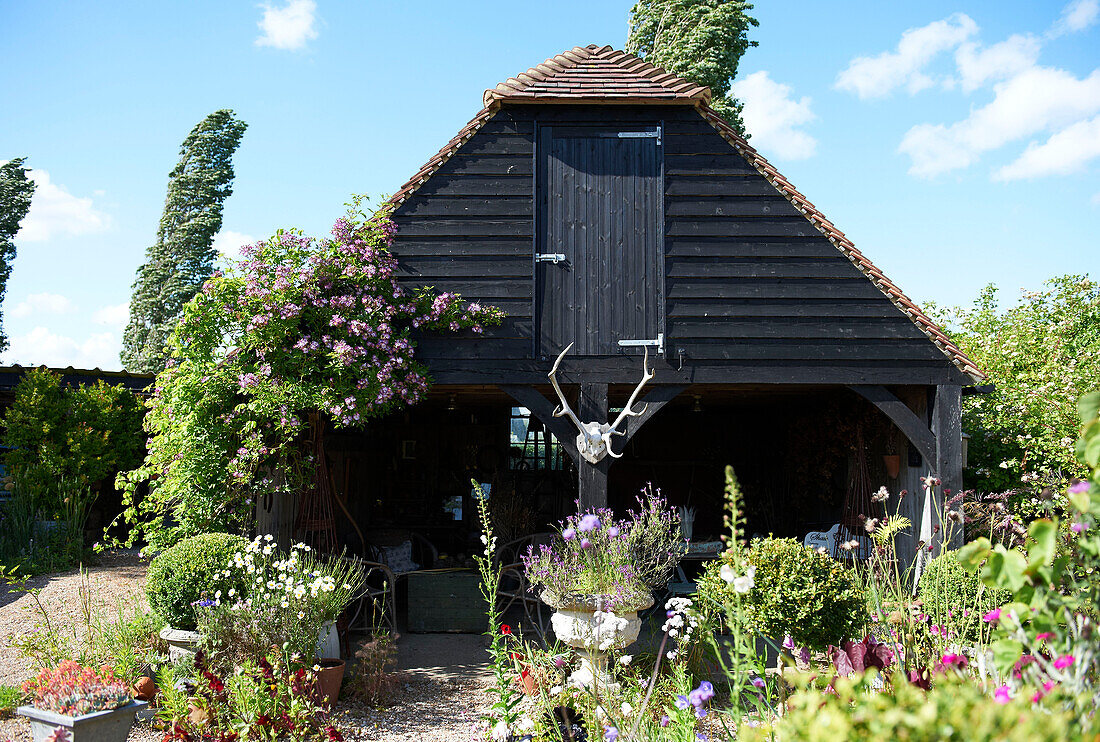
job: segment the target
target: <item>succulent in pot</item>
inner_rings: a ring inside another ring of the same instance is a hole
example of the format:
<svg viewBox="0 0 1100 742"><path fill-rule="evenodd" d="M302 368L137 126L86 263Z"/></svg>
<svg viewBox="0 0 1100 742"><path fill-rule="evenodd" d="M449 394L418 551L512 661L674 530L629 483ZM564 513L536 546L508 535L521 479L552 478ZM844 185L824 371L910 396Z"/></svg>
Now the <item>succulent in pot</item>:
<svg viewBox="0 0 1100 742"><path fill-rule="evenodd" d="M19 713L29 719L35 741L45 740L59 728L64 729L74 742L90 741L108 742L125 740L133 723L135 713L145 706L145 702L133 700L129 684L115 676L109 668L98 670L83 666L72 660L65 660L56 667L44 669L34 678L24 683L23 691L32 697L32 704L18 708Z"/></svg>

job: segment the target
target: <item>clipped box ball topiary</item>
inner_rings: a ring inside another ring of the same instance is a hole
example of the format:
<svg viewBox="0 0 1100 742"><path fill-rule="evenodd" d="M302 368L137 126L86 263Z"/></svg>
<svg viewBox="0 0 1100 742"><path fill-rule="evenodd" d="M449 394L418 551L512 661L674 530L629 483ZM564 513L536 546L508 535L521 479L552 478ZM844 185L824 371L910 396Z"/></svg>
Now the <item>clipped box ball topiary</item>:
<svg viewBox="0 0 1100 742"><path fill-rule="evenodd" d="M146 592L150 607L160 615L172 628L190 630L195 629L195 616L192 604L204 598L212 598L218 589L227 594L230 587L240 588L236 580L227 580L217 574L230 566L233 554L245 549L249 542L244 537L221 533L208 533L186 539L161 553L151 562L146 581Z"/></svg>
<svg viewBox="0 0 1100 742"><path fill-rule="evenodd" d="M942 627L949 639L957 638L965 642L976 643L985 633L986 639L994 626L983 621L982 616L1012 599L1012 593L1006 590L985 586L977 573L968 573L957 560L957 552L949 551L929 561L920 577L919 586L919 595L923 603L923 610L930 616L933 625Z"/></svg>
<svg viewBox="0 0 1100 742"><path fill-rule="evenodd" d="M747 560L756 567L754 587L743 596L753 630L759 635L778 641L789 635L796 646L820 650L831 644L839 645L841 641L860 637L867 620L867 612L861 587L854 573L834 559L792 539L765 538L753 541L747 553Z"/></svg>

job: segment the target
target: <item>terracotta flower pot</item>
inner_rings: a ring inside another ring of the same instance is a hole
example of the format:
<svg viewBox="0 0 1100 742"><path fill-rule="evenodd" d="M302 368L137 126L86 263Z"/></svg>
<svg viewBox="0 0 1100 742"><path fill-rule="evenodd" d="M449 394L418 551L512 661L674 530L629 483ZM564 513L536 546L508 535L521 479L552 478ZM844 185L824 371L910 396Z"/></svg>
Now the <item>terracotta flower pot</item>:
<svg viewBox="0 0 1100 742"><path fill-rule="evenodd" d="M893 479L897 479L900 471L900 455L894 454L890 455L883 455L883 461L889 478Z"/></svg>
<svg viewBox="0 0 1100 742"><path fill-rule="evenodd" d="M158 690L155 682L150 676L143 676L135 683L132 690L135 698L142 701L151 701L156 697Z"/></svg>
<svg viewBox="0 0 1100 742"><path fill-rule="evenodd" d="M515 678L516 683L525 695L534 695L537 691L537 681L532 667L526 663L520 663L520 674Z"/></svg>
<svg viewBox="0 0 1100 742"><path fill-rule="evenodd" d="M316 661L321 669L316 673L317 678L314 690L314 699L323 706L331 708L338 698L342 684L345 668L345 663L342 659L330 658L323 658Z"/></svg>

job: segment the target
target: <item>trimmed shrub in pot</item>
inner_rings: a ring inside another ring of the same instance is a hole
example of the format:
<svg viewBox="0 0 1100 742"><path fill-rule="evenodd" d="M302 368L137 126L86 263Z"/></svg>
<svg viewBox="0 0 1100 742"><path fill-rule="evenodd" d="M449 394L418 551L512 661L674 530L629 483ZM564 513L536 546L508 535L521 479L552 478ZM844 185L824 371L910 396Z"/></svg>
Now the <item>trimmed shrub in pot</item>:
<svg viewBox="0 0 1100 742"><path fill-rule="evenodd" d="M204 599L216 599L219 590L228 595L228 589L240 590L240 585L233 584L221 574L230 563L234 554L244 549L250 543L246 538L224 533L211 533L188 538L161 553L151 562L146 581L146 594L151 608L164 618L171 627L176 629L193 630L196 624L193 604Z"/></svg>
<svg viewBox="0 0 1100 742"><path fill-rule="evenodd" d="M855 574L839 562L792 539L769 538L753 540L746 554L747 561L755 567L755 589L745 593L745 603L753 630L759 635L779 642L789 635L796 646L819 650L848 638L860 636L867 619L864 595Z"/></svg>

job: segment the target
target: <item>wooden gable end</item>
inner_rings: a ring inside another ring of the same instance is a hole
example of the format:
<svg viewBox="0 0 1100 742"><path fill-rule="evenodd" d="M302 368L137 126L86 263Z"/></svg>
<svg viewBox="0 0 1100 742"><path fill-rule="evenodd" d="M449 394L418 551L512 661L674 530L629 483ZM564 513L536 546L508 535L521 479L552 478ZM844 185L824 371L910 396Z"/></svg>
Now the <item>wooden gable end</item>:
<svg viewBox="0 0 1100 742"><path fill-rule="evenodd" d="M540 242L538 209L551 210L537 176L536 138L541 127L661 127L663 215L661 310L665 354L657 361L657 383L869 383L972 384L931 340L691 105L504 105L398 206L393 216L399 230L394 248L402 282L460 293L465 300L494 304L508 312L504 324L481 335L419 337L418 354L439 383L540 383L551 360L539 339L539 274L553 266L533 261ZM563 379L630 383L638 374L638 359L624 350L622 354L568 358L562 367Z"/></svg>

